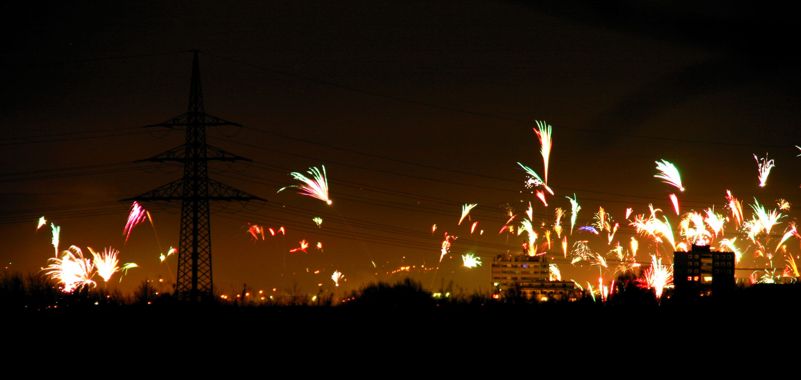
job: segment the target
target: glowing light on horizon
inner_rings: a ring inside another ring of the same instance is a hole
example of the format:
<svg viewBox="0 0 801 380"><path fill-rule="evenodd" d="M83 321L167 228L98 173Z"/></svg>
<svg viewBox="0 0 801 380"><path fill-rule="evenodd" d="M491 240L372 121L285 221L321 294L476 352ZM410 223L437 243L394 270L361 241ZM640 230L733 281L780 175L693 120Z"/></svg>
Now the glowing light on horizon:
<svg viewBox="0 0 801 380"><path fill-rule="evenodd" d="M290 176L302 183L298 185L289 185L278 190L279 193L288 188L295 188L299 189L299 194L324 201L327 205L331 206L333 203L329 196L329 188L325 166L321 164L321 169L314 167L310 167L307 171L309 177L299 172L291 172Z"/></svg>
<svg viewBox="0 0 801 380"><path fill-rule="evenodd" d="M685 190L682 184L681 176L679 171L674 164L666 160L662 159L661 161L656 161L656 169L660 172L653 176L656 178L662 179L664 183L668 184L677 188L682 192Z"/></svg>

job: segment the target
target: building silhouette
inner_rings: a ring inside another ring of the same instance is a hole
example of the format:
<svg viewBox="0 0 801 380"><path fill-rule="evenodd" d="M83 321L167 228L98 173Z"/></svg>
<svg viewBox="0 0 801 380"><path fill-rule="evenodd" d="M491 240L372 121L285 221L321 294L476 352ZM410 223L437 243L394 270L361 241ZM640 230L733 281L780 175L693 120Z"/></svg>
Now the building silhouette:
<svg viewBox="0 0 801 380"><path fill-rule="evenodd" d="M556 300L576 300L580 294L576 291L575 284L571 281L551 281L549 263L548 258L544 255L530 256L526 254L517 254L508 253L498 255L493 259L491 271L493 290L493 298L497 299L512 296L541 301Z"/></svg>
<svg viewBox="0 0 801 380"><path fill-rule="evenodd" d="M690 296L700 296L724 293L735 287L735 256L733 252L712 251L710 245L693 244L690 252L674 252L674 283L676 294Z"/></svg>

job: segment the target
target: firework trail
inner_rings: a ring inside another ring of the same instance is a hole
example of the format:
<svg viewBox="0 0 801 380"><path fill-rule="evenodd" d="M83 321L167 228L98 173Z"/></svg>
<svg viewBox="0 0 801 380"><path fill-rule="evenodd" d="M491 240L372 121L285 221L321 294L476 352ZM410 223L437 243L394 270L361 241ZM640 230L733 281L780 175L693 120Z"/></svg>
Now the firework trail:
<svg viewBox="0 0 801 380"><path fill-rule="evenodd" d="M715 213L714 208L708 208L705 210L706 216L704 220L709 228L712 230L716 238L719 236L723 235L724 231L725 219L722 214Z"/></svg>
<svg viewBox="0 0 801 380"><path fill-rule="evenodd" d="M327 205L332 206L332 201L329 196L329 189L326 170L324 165L321 165L322 170L315 167L310 167L307 172L309 177L299 172L291 172L289 175L303 184L286 186L278 190L278 193L289 188L299 188L299 194L324 201Z"/></svg>
<svg viewBox="0 0 801 380"><path fill-rule="evenodd" d="M637 239L636 238L632 236L630 239L630 251L633 257L636 258L637 253L639 245L639 243Z"/></svg>
<svg viewBox="0 0 801 380"><path fill-rule="evenodd" d="M52 246L54 247L55 257L58 257L58 253L60 240L60 233L61 227L56 225L55 224L51 222L50 224L51 228L51 232L52 236L51 241Z"/></svg>
<svg viewBox="0 0 801 380"><path fill-rule="evenodd" d="M767 152L765 158L760 159L755 153L753 156L757 163L758 173L759 187L765 187L769 175L771 170L775 167L774 160L768 160Z"/></svg>
<svg viewBox="0 0 801 380"><path fill-rule="evenodd" d="M786 259L787 264L786 265L783 276L786 277L792 277L796 278L801 277L801 273L799 273L799 269L791 253L785 256L790 260Z"/></svg>
<svg viewBox="0 0 801 380"><path fill-rule="evenodd" d="M681 176L679 170L675 166L675 165L666 160L663 160L655 162L657 166L656 169L660 172L653 177L657 178L662 179L664 183L668 184L677 188L682 192L686 189L682 186Z"/></svg>
<svg viewBox="0 0 801 380"><path fill-rule="evenodd" d="M679 225L680 229L680 236L684 236L689 241L695 243L699 241L705 241L712 235L707 231L703 216L697 212L692 212L685 215L685 217L681 220Z"/></svg>
<svg viewBox="0 0 801 380"><path fill-rule="evenodd" d="M797 230L795 224L791 224L783 235L779 242L776 246L774 253L777 253L780 247L790 238L795 235L795 236L799 236L797 232Z"/></svg>
<svg viewBox="0 0 801 380"><path fill-rule="evenodd" d="M463 204L461 208L461 215L459 221L457 225L461 225L461 224L466 217L468 217L468 216L472 209L476 207L479 204Z"/></svg>
<svg viewBox="0 0 801 380"><path fill-rule="evenodd" d="M544 191L538 190L536 192L536 197L541 200L541 201L545 207L548 207L547 201L546 200Z"/></svg>
<svg viewBox="0 0 801 380"><path fill-rule="evenodd" d="M479 267L483 264L481 258L472 253L467 253L463 255L462 254L463 266L466 268L471 269Z"/></svg>
<svg viewBox="0 0 801 380"><path fill-rule="evenodd" d="M662 259L652 255L652 260L651 265L645 272L645 278L648 288L655 290L657 300L660 300L665 287L671 285L673 281L672 267L667 265L662 265Z"/></svg>
<svg viewBox="0 0 801 380"><path fill-rule="evenodd" d="M533 169L519 162L516 163L527 173L528 177L525 183L525 187L529 189L541 186L552 195L554 195L553 191L541 178Z"/></svg>
<svg viewBox="0 0 801 380"><path fill-rule="evenodd" d="M565 197L570 201L571 205L571 230L570 234L572 235L575 224L577 219L578 213L581 209L580 205L577 201L577 197L575 193L574 192L574 196L572 199L569 197Z"/></svg>
<svg viewBox="0 0 801 380"><path fill-rule="evenodd" d="M259 240L260 237L262 239L260 240L265 240L264 227L256 224L250 224L247 231L254 240Z"/></svg>
<svg viewBox="0 0 801 380"><path fill-rule="evenodd" d="M321 224L323 223L323 219L320 217L315 217L312 219L315 224L318 228L321 228Z"/></svg>
<svg viewBox="0 0 801 380"><path fill-rule="evenodd" d="M601 231L607 228L608 227L607 218L607 214L603 208L604 207L599 207L599 210L594 216L595 223L594 224L597 230L601 230Z"/></svg>
<svg viewBox="0 0 801 380"><path fill-rule="evenodd" d="M619 223L615 223L613 227L608 232L608 245L611 245L614 238L614 236L617 231L619 227Z"/></svg>
<svg viewBox="0 0 801 380"><path fill-rule="evenodd" d="M295 253L301 251L308 254L307 249L309 245L308 241L304 239L299 242L299 247L294 248L289 251L291 253Z"/></svg>
<svg viewBox="0 0 801 380"><path fill-rule="evenodd" d="M556 263L550 263L549 266L549 281L562 281L561 273Z"/></svg>
<svg viewBox="0 0 801 380"><path fill-rule="evenodd" d="M669 198L673 206L675 212L677 216L680 215L679 205L679 201L676 195L675 194L671 194L670 193Z"/></svg>
<svg viewBox="0 0 801 380"><path fill-rule="evenodd" d="M552 127L544 121L536 121L537 127L534 131L536 133L541 145L541 149L540 151L543 159L544 169L544 174L545 180L544 182L547 186L548 178L549 159L552 147Z"/></svg>
<svg viewBox="0 0 801 380"><path fill-rule="evenodd" d="M125 226L123 231L123 235L125 235L126 244L134 227L141 223L148 218L148 212L136 201L134 201L131 206L128 218Z"/></svg>
<svg viewBox="0 0 801 380"><path fill-rule="evenodd" d="M168 257L176 253L177 253L177 249L171 246L168 250L166 254L164 253L160 253L159 260L160 258L160 262L164 262Z"/></svg>
<svg viewBox="0 0 801 380"><path fill-rule="evenodd" d="M56 281L61 285L61 290L65 293L71 293L75 290L88 286L94 287L97 284L91 279L95 274L95 270L94 265L90 259L84 257L80 248L76 246L72 246L63 252L61 258L57 257L48 259L49 265L43 270L47 276Z"/></svg>
<svg viewBox="0 0 801 380"><path fill-rule="evenodd" d="M526 211L526 215L527 215L529 220L533 221L533 207L530 201L528 204L528 207Z"/></svg>
<svg viewBox="0 0 801 380"><path fill-rule="evenodd" d="M733 218L736 222L738 227L743 223L744 217L743 219L742 203L736 198L732 194L730 190L726 190L726 199L728 203L729 208Z"/></svg>
<svg viewBox="0 0 801 380"><path fill-rule="evenodd" d="M558 238L561 238L562 229L561 224L561 220L564 214L564 212L562 208L556 208L555 211L555 220L553 228L553 230L557 235Z"/></svg>
<svg viewBox="0 0 801 380"><path fill-rule="evenodd" d="M335 270L332 275L331 278L334 283L336 287L339 287L339 283L344 277L344 275L340 272L337 270Z"/></svg>
<svg viewBox="0 0 801 380"><path fill-rule="evenodd" d="M630 216L633 212L633 208L626 208L625 213L625 219L628 220Z"/></svg>
<svg viewBox="0 0 801 380"><path fill-rule="evenodd" d="M95 252L90 246L88 248L94 259L93 261L98 275L107 283L113 274L119 271L119 263L118 256L119 252L111 247L105 248L103 252L99 253Z"/></svg>
<svg viewBox="0 0 801 380"><path fill-rule="evenodd" d="M122 272L122 276L120 276L120 278L119 282L121 282L123 277L127 275L128 270L140 267L137 264L133 262L128 262L130 263L126 263L121 266L120 271Z"/></svg>
<svg viewBox="0 0 801 380"><path fill-rule="evenodd" d="M567 258L567 254L568 250L567 249L568 245L567 236L564 236L562 239L562 246L563 254L564 258Z"/></svg>
<svg viewBox="0 0 801 380"><path fill-rule="evenodd" d="M667 217L663 217L664 221L657 218L656 215L657 210L652 209L650 217L646 219L644 215L636 215L630 225L634 227L638 233L651 236L656 243L661 243L663 238L667 240L673 250L677 248L675 241L673 232L668 220Z"/></svg>
<svg viewBox="0 0 801 380"><path fill-rule="evenodd" d="M323 246L322 242L317 242L316 247L317 249L321 251L323 250Z"/></svg>
<svg viewBox="0 0 801 380"><path fill-rule="evenodd" d="M472 235L475 231L477 226L478 226L479 222L480 221L475 221L471 226L470 232Z"/></svg>
<svg viewBox="0 0 801 380"><path fill-rule="evenodd" d="M446 232L444 234L443 240L441 244L441 254L439 260L440 264L441 263L444 257L449 253L452 242L453 241L457 239L458 237L450 235Z"/></svg>
<svg viewBox="0 0 801 380"><path fill-rule="evenodd" d="M551 231L549 230L545 230L544 232L546 241L547 243L547 250L550 250L551 248Z"/></svg>
<svg viewBox="0 0 801 380"><path fill-rule="evenodd" d="M735 245L737 238L733 238L731 239L724 239L720 240L719 245L720 249L725 250L732 251L735 255L735 264L740 262L743 255L742 251L739 250Z"/></svg>
<svg viewBox="0 0 801 380"><path fill-rule="evenodd" d="M43 216L41 216L38 220L37 224L36 231L38 231L44 226L47 224L47 221L45 217Z"/></svg>
<svg viewBox="0 0 801 380"><path fill-rule="evenodd" d="M791 206L789 202L785 199L782 198L777 200L777 205L781 211L790 211Z"/></svg>
<svg viewBox="0 0 801 380"><path fill-rule="evenodd" d="M433 224L431 230L431 232L432 234L436 232L437 228L437 224Z"/></svg>
<svg viewBox="0 0 801 380"><path fill-rule="evenodd" d="M585 231L591 233L595 235L599 235L599 231L593 226L582 226L577 229L580 231Z"/></svg>
<svg viewBox="0 0 801 380"><path fill-rule="evenodd" d="M778 210L774 209L769 212L760 204L756 198L754 198L755 202L751 207L754 212L754 216L750 222L752 227L756 226L757 232L758 233L762 231L769 235L773 227L778 224L780 219L784 217Z"/></svg>
<svg viewBox="0 0 801 380"><path fill-rule="evenodd" d="M533 225L531 220L525 219L521 222L520 228L518 230L518 236L525 232L526 232L528 239L527 248L527 252L529 256L535 256L536 252L536 247L535 243L538 236L534 229Z"/></svg>
<svg viewBox="0 0 801 380"><path fill-rule="evenodd" d="M796 146L798 145L794 146L801 151L801 146ZM801 154L800 154L796 157L801 157Z"/></svg>

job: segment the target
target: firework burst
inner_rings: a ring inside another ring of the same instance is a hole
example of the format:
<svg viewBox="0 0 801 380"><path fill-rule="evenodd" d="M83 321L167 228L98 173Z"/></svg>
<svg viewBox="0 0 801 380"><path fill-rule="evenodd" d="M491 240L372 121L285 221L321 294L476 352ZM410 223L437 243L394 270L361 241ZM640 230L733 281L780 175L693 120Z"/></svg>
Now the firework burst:
<svg viewBox="0 0 801 380"><path fill-rule="evenodd" d="M658 173L653 177L661 179L665 183L678 188L682 193L685 189L682 184L681 176L679 171L674 164L668 161L663 159L663 160L655 162L657 166Z"/></svg>
<svg viewBox="0 0 801 380"><path fill-rule="evenodd" d="M123 230L123 234L125 237L125 242L127 242L133 229L138 225L148 218L148 214L147 210L142 207L137 201L134 201L131 206L127 221Z"/></svg>
<svg viewBox="0 0 801 380"><path fill-rule="evenodd" d="M465 218L467 218L472 209L476 207L479 204L463 204L461 207L461 215L458 224L459 226L463 222Z"/></svg>
<svg viewBox="0 0 801 380"><path fill-rule="evenodd" d="M107 283L113 275L120 270L118 257L119 251L109 247L106 248L100 253L95 252L90 246L88 248L93 257L93 261L98 275Z"/></svg>
<svg viewBox="0 0 801 380"><path fill-rule="evenodd" d="M43 270L47 276L56 281L61 285L61 290L66 293L71 293L76 290L85 287L93 287L97 285L92 279L96 273L94 265L90 258L85 258L80 248L72 245L69 249L62 252L62 256L48 259L49 265Z"/></svg>
<svg viewBox="0 0 801 380"><path fill-rule="evenodd" d="M314 167L310 167L307 172L309 176L308 177L302 173L298 172L291 172L290 175L296 180L300 181L302 184L294 185L289 185L278 190L278 193L289 188L298 188L300 194L306 196L324 201L327 205L331 206L333 203L329 196L329 189L326 170L324 165L321 165L321 169Z"/></svg>
<svg viewBox="0 0 801 380"><path fill-rule="evenodd" d="M462 254L463 265L466 269L467 268L471 269L479 267L482 265L482 261L480 257L472 253L467 253L463 255Z"/></svg>
<svg viewBox="0 0 801 380"><path fill-rule="evenodd" d="M772 169L775 167L774 160L768 160L767 152L765 157L760 159L755 153L753 156L756 161L758 172L759 187L765 187L769 175Z"/></svg>

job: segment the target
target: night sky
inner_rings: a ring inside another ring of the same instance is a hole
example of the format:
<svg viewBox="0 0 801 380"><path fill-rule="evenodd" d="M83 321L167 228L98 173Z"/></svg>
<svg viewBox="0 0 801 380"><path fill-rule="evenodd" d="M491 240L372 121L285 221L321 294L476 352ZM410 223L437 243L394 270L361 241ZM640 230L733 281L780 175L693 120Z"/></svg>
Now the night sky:
<svg viewBox="0 0 801 380"><path fill-rule="evenodd" d="M130 204L120 201L182 176L180 164L134 163L183 143L183 132L142 128L186 111L193 48L198 49L207 113L245 125L209 130L209 143L253 159L252 163L210 164L211 177L267 199L268 203L214 205L212 222L215 286L222 292L257 289L333 290L330 273L340 269L348 280L338 293L375 281L400 279L385 273L403 265L436 266L443 231L461 236L437 272L412 273L428 287L449 286L467 291L490 289L489 264L496 253L519 250L524 238L497 237L508 207L521 212L531 200L537 216L551 222L554 206L570 208L564 196L575 193L583 206L578 225L587 224L600 204L620 221L627 206L646 213L648 202L669 212L668 194L674 190L653 177L656 159L668 159L681 168L686 191L679 196L684 210L724 206L727 188L748 204L756 197L770 206L780 197L800 206L801 160L794 145L801 145L798 6L770 0L754 10L736 2L713 1L691 7L660 1L573 2L471 1L248 1L233 6L212 1L173 2L147 1L136 5L84 2L43 6L2 4L4 48L0 56L0 146L0 235L3 266L25 273L37 272L53 254L48 230L34 232L39 215L62 226L62 245L120 248L122 261L139 263L118 286L126 292L146 279L171 279L177 260L159 264L159 250L178 243L179 204L144 204L153 214L157 235L146 223L137 227L126 245L122 233ZM549 184L557 192L547 208L525 190L518 160L542 172L539 144L532 130L535 120L546 120L554 126ZM280 188L294 183L288 174L322 164L327 168L334 207ZM246 233L248 223L287 227L288 237L253 242ZM758 188L754 154L767 154L777 162L765 189ZM469 224L456 227L462 203L479 203L472 215L486 235L469 237ZM300 239L324 243L324 252L289 255ZM471 271L462 268L460 255L471 251L483 257L485 266ZM564 277L590 281L594 272L561 264ZM624 243L634 232L627 226L617 234ZM319 230L311 220L317 215L325 220Z"/></svg>

